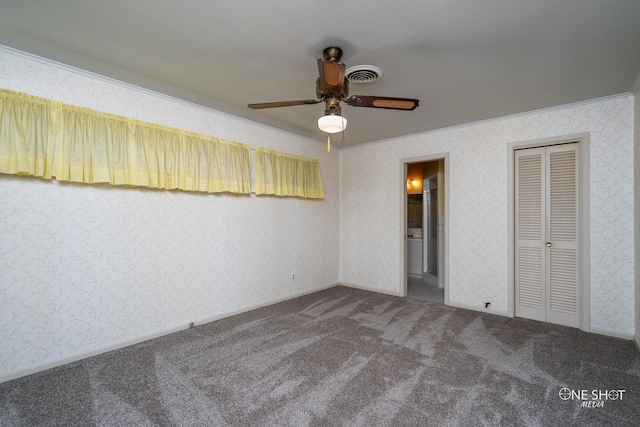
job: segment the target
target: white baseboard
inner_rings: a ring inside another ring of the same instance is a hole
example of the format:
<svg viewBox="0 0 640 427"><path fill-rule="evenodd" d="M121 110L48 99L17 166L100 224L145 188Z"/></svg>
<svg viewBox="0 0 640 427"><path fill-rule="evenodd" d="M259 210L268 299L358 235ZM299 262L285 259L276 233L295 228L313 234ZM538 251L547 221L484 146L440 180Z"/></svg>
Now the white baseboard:
<svg viewBox="0 0 640 427"><path fill-rule="evenodd" d="M498 310L489 308L485 309L483 307L449 301L448 305L452 307L465 309L479 312L491 314L498 315L505 317L512 317L507 310Z"/></svg>
<svg viewBox="0 0 640 427"><path fill-rule="evenodd" d="M390 295L399 297L404 296L400 292L382 289L371 287L364 285L356 284L348 282L339 282L338 285L368 291Z"/></svg>
<svg viewBox="0 0 640 427"><path fill-rule="evenodd" d="M605 329L595 328L590 328L590 330L584 332L592 333L614 337L623 339L628 340L633 340L640 351L640 340L637 335L635 335L628 333ZM480 307L461 303L452 302L450 301L448 305L453 307L460 308L493 314L509 317L513 318L514 316L510 315L508 311L495 310L489 309L484 309Z"/></svg>
<svg viewBox="0 0 640 427"><path fill-rule="evenodd" d="M327 285L309 290L307 290L261 303L259 303L244 307L240 309L200 319L194 322L196 326L204 324L250 311L275 304L306 295L328 289L339 285L339 283L336 283Z"/></svg>
<svg viewBox="0 0 640 427"><path fill-rule="evenodd" d="M623 339L628 340L634 340L634 335L630 333L621 332L612 330L597 328L591 328L589 332L604 335Z"/></svg>
<svg viewBox="0 0 640 427"><path fill-rule="evenodd" d="M189 325L180 325L143 335L132 339L120 341L97 349L72 355L42 364L37 364L27 368L5 374L0 376L0 383L12 380L84 359L156 338L187 329ZM347 282L340 282L304 291L245 307L239 309L200 319L194 322L196 326L257 309L337 286L343 286L368 291L402 297L401 293ZM640 352L640 339L638 335L604 329L592 328L590 332L634 341ZM507 311L488 309L476 306L449 301L449 306L508 317L512 317Z"/></svg>
<svg viewBox="0 0 640 427"><path fill-rule="evenodd" d="M487 309L482 308L482 307L459 303L449 301L448 306L476 311L485 313L498 315L508 317L512 317L508 311L497 310L489 308ZM386 294L394 296L403 297L403 295L399 292L391 291L348 282L339 282L339 285L362 290Z"/></svg>
<svg viewBox="0 0 640 427"><path fill-rule="evenodd" d="M464 309L512 318L515 317L507 310L497 310L489 308L485 309L483 307L467 304L449 301L446 305L456 308ZM596 328L592 328L585 332L598 334L629 340L633 340L640 351L640 338L636 335L612 330ZM371 287L347 282L339 282L338 284L343 286L374 292L403 297L400 293Z"/></svg>
<svg viewBox="0 0 640 427"><path fill-rule="evenodd" d="M183 330L188 329L190 325L186 324L172 327L140 336L135 338L121 341L93 350L74 354L66 357L45 363L31 366L27 368L0 375L0 383L8 381L54 368L111 351L126 347ZM307 290L293 294L260 303L244 307L240 309L222 313L217 315L204 318L194 321L196 326L239 314L309 294L334 287L341 283L335 283L329 285Z"/></svg>

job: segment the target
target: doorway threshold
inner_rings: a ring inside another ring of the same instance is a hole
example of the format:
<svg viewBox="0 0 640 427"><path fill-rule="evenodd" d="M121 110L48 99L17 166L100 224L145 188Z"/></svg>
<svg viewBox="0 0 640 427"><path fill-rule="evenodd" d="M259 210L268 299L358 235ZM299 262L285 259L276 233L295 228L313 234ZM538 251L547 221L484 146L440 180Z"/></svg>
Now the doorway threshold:
<svg viewBox="0 0 640 427"><path fill-rule="evenodd" d="M408 276L407 279L407 298L430 301L436 303L444 304L444 289L437 286L437 279L431 283L426 276L432 276L430 275L426 275L421 279Z"/></svg>

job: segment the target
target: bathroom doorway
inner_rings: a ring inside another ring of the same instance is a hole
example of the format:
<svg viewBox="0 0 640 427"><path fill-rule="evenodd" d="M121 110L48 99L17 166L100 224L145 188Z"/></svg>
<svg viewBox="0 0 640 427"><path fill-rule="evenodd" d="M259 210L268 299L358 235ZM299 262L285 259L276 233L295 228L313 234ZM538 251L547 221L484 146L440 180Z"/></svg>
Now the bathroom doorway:
<svg viewBox="0 0 640 427"><path fill-rule="evenodd" d="M446 223L445 196L445 158L431 160L406 163L406 183L405 224L406 249L404 258L406 267L406 295L411 298L427 300L439 303L445 303L445 227Z"/></svg>

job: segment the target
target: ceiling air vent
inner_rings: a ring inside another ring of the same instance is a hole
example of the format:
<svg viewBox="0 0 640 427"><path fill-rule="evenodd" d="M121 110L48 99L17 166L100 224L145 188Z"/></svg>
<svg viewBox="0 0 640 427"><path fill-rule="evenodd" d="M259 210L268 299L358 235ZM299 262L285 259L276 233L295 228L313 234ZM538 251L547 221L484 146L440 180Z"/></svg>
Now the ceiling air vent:
<svg viewBox="0 0 640 427"><path fill-rule="evenodd" d="M371 84L382 78L383 74L382 70L380 68L370 65L361 65L348 68L345 73L346 78L350 84L361 85L366 85Z"/></svg>

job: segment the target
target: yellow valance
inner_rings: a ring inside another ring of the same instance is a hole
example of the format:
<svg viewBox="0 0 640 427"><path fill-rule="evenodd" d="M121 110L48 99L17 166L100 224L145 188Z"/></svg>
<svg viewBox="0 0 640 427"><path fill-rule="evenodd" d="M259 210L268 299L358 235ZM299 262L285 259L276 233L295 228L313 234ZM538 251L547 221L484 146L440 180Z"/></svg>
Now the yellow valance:
<svg viewBox="0 0 640 427"><path fill-rule="evenodd" d="M323 199L324 195L318 160L291 155L258 147L255 153L255 167L254 186L256 195L266 195L289 196L318 199Z"/></svg>
<svg viewBox="0 0 640 427"><path fill-rule="evenodd" d="M0 173L31 175L42 178L87 183L105 183L163 189L180 189L184 191L250 193L250 149L249 145L224 140L74 106L7 90L0 89Z"/></svg>

